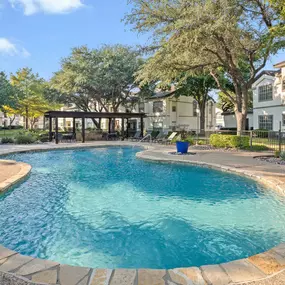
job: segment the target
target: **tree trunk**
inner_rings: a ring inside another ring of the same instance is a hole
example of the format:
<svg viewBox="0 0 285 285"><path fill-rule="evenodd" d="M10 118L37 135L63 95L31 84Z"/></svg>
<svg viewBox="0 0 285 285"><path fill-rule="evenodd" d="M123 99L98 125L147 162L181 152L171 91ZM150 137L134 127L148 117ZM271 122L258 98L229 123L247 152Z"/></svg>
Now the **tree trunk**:
<svg viewBox="0 0 285 285"><path fill-rule="evenodd" d="M242 134L246 127L246 124L247 114L244 114L244 113L237 110L235 113L237 124L237 135L242 135Z"/></svg>
<svg viewBox="0 0 285 285"><path fill-rule="evenodd" d="M200 109L200 133L203 134L205 133L205 105L203 109Z"/></svg>
<svg viewBox="0 0 285 285"><path fill-rule="evenodd" d="M91 118L92 120L92 121L97 129L100 129L100 125L95 118Z"/></svg>
<svg viewBox="0 0 285 285"><path fill-rule="evenodd" d="M102 118L99 118L99 123L98 121L99 126L99 130L101 130L101 128Z"/></svg>
<svg viewBox="0 0 285 285"><path fill-rule="evenodd" d="M246 87L244 86L237 86L236 91L236 95L237 101L235 104L235 113L237 125L237 135L242 135L246 128L246 122L248 110L248 91Z"/></svg>
<svg viewBox="0 0 285 285"><path fill-rule="evenodd" d="M16 115L14 115L13 118L9 117L10 121L9 129L10 128L11 130L12 126L12 125L16 117Z"/></svg>
<svg viewBox="0 0 285 285"><path fill-rule="evenodd" d="M206 103L206 99L205 101L204 97L202 101L198 102L200 111L200 118L199 116L200 122L199 126L200 128L200 134L204 134L205 132L205 115Z"/></svg>
<svg viewBox="0 0 285 285"><path fill-rule="evenodd" d="M25 122L25 128L28 129L29 127L29 118L28 107L26 107L26 111Z"/></svg>
<svg viewBox="0 0 285 285"><path fill-rule="evenodd" d="M32 131L34 128L35 120L36 119L32 118L30 120L30 127Z"/></svg>
<svg viewBox="0 0 285 285"><path fill-rule="evenodd" d="M7 125L7 114L8 113L4 112L4 126L6 129Z"/></svg>

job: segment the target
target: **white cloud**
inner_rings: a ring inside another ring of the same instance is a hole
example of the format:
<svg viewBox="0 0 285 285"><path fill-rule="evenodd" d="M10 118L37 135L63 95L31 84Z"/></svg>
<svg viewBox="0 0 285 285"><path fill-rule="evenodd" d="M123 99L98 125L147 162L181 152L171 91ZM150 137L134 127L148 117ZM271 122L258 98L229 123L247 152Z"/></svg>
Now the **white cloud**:
<svg viewBox="0 0 285 285"><path fill-rule="evenodd" d="M17 52L16 46L7 39L5 38L0 38L0 53L2 54L15 55Z"/></svg>
<svg viewBox="0 0 285 285"><path fill-rule="evenodd" d="M25 16L26 15L30 15L34 14L38 12L53 13L51 14L62 13L66 13L79 8L83 6L82 0L9 0L9 1L14 8L15 8L19 5L23 7Z"/></svg>
<svg viewBox="0 0 285 285"><path fill-rule="evenodd" d="M0 55L19 56L25 57L29 57L30 55L30 53L24 48L17 45L9 40L5 38L0 37Z"/></svg>

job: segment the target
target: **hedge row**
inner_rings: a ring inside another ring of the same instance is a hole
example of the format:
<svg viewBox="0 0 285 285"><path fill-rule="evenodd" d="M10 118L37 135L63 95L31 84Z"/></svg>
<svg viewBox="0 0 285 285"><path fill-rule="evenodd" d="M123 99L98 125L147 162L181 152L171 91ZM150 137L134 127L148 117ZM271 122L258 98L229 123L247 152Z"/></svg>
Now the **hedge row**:
<svg viewBox="0 0 285 285"><path fill-rule="evenodd" d="M250 141L249 137L245 136L230 135L216 134L212 134L210 137L210 143L213 147L228 148L248 148L250 145Z"/></svg>

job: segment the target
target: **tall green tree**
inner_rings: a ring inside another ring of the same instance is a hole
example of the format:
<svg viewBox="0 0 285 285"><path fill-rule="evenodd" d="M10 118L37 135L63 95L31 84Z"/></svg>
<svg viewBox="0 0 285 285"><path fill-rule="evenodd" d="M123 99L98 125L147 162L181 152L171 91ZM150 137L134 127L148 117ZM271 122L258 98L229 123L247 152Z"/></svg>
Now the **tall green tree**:
<svg viewBox="0 0 285 285"><path fill-rule="evenodd" d="M280 32L284 27L284 23L281 17L281 12L275 9L269 1L263 0L220 0L216 1L208 0L156 0L152 1L142 0L132 0L133 9L126 19L138 32L152 32L154 41L152 47L154 54L147 62L138 74L138 79L145 83L155 78L165 81L169 81L176 77L178 73L184 72L190 75L201 69L205 72L209 72L216 82L219 88L229 99L233 103L239 133L245 129L248 106L249 91L258 74L265 66L270 57L285 46L284 33ZM229 92L224 86L220 75L221 71L234 87L234 93ZM245 66L249 68L248 76L244 74Z"/></svg>
<svg viewBox="0 0 285 285"><path fill-rule="evenodd" d="M142 63L142 59L138 55L138 53L128 46L118 45L112 46L104 46L99 49L89 49L85 46L73 49L70 56L62 60L61 69L52 79L52 87L63 93L67 94L66 99L69 103L73 103L81 110L88 112L92 111L99 112L103 110L106 111L117 112L120 106L128 103L132 96L133 90L136 86L134 74L137 72ZM100 126L98 122L94 121L95 125Z"/></svg>
<svg viewBox="0 0 285 285"><path fill-rule="evenodd" d="M4 114L5 119L6 118L9 117L10 119L10 125L12 124L15 118L14 115L10 116L9 115L5 110L4 107L6 105L15 106L16 103L15 92L16 94L15 90L9 81L9 80L4 72L0 72L0 112L1 110ZM6 127L6 119L4 122L4 126Z"/></svg>
<svg viewBox="0 0 285 285"><path fill-rule="evenodd" d="M36 119L44 114L44 112L54 108L59 105L51 104L44 96L44 92L47 87L46 83L44 79L40 78L38 74L33 73L32 69L26 68L22 68L24 69L19 69L16 73L11 75L10 80L11 84L15 89L15 95L16 101L14 106L6 104L5 108L9 113L13 113L18 114L25 117L25 126L27 130L30 126L32 129Z"/></svg>
<svg viewBox="0 0 285 285"><path fill-rule="evenodd" d="M176 90L174 94L177 96L192 96L197 103L199 107L200 115L199 113L200 119L200 131L204 133L205 127L205 111L207 102L212 99L209 92L217 88L215 80L208 74L201 74L194 76L190 76L184 79L184 81L178 80L179 84L176 86Z"/></svg>
<svg viewBox="0 0 285 285"><path fill-rule="evenodd" d="M285 21L285 4L283 0L270 0L271 3L274 9L276 9L278 15L279 13Z"/></svg>

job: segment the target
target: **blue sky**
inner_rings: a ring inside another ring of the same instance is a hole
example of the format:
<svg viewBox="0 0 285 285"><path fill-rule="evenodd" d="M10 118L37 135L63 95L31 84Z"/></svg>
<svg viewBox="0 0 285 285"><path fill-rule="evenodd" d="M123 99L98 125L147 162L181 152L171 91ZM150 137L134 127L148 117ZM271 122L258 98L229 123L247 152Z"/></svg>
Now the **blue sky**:
<svg viewBox="0 0 285 285"><path fill-rule="evenodd" d="M4 70L8 73L13 72L22 67L30 67L41 76L47 79L51 77L53 73L59 69L60 65L60 59L69 55L71 48L76 46L87 45L90 47L99 47L103 44L114 44L118 43L131 45L144 44L148 41L147 35L139 35L135 32L133 32L121 21L125 14L131 9L127 4L127 0L0 0L0 70ZM285 60L285 52L281 52L278 56L273 57L266 67L272 69L272 64L280 61Z"/></svg>

